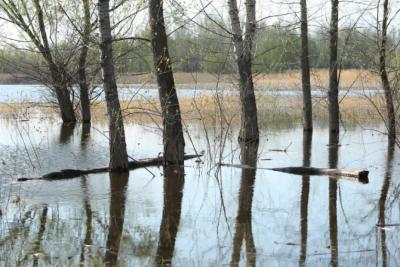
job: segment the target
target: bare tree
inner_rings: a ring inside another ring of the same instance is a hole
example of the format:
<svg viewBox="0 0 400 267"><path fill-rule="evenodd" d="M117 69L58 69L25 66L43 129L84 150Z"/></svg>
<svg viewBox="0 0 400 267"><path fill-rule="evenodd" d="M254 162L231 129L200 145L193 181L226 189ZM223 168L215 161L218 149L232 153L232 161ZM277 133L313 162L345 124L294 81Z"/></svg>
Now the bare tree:
<svg viewBox="0 0 400 267"><path fill-rule="evenodd" d="M184 149L185 143L182 128L180 108L175 86L172 67L172 63L168 49L168 43L165 26L163 11L163 1L159 0L149 0L149 14L151 34L151 41L153 53L153 59L155 71L157 78L160 102L162 110L163 122L163 133L164 159L165 163L180 164L184 162Z"/></svg>
<svg viewBox="0 0 400 267"><path fill-rule="evenodd" d="M380 76L384 91L386 104L387 118L388 135L389 139L394 140L396 137L396 126L395 111L394 107L392 90L389 79L387 71L386 62L386 53L387 39L388 17L388 4L389 6L388 0L384 0L383 5L383 17L382 24L381 28L382 28L380 44L379 55L379 70Z"/></svg>
<svg viewBox="0 0 400 267"><path fill-rule="evenodd" d="M234 46L235 46L236 58L240 79L241 118L241 125L239 137L239 141L245 142L250 141L258 141L259 137L257 110L252 73L253 46L256 29L256 21L255 8L256 4L255 0L246 0L245 4L246 8L246 19L244 37L240 23L238 5L236 0L228 0L229 12L231 22Z"/></svg>
<svg viewBox="0 0 400 267"><path fill-rule="evenodd" d="M103 73L103 83L105 94L109 124L109 140L110 158L109 169L112 171L128 171L128 159L126 147L125 134L122 113L119 100L113 62L112 40L109 11L110 9L109 4L109 0L98 0L98 6L99 22L101 39L100 43L101 57L101 65Z"/></svg>
<svg viewBox="0 0 400 267"><path fill-rule="evenodd" d="M313 131L312 112L311 86L310 79L310 67L309 60L308 37L308 27L307 4L307 0L300 0L301 12L301 61L302 79L303 101L303 127L304 131Z"/></svg>
<svg viewBox="0 0 400 267"><path fill-rule="evenodd" d="M65 62L60 62L58 57L55 57L50 46L48 34L46 28L45 15L39 0L33 0L33 7L25 0L13 1L15 0L4 0L0 2L0 8L6 14L4 19L21 29L28 37L45 60L51 77L51 84L54 90L59 106L61 115L63 122L75 122L76 120L73 105L71 100L68 86L70 81ZM33 8L35 14L34 16L30 15L32 12L31 8Z"/></svg>
<svg viewBox="0 0 400 267"><path fill-rule="evenodd" d="M331 0L331 10L330 33L330 50L329 73L329 95L328 99L329 103L329 128L330 132L339 133L339 106L338 95L339 91L338 68L338 10L339 0Z"/></svg>

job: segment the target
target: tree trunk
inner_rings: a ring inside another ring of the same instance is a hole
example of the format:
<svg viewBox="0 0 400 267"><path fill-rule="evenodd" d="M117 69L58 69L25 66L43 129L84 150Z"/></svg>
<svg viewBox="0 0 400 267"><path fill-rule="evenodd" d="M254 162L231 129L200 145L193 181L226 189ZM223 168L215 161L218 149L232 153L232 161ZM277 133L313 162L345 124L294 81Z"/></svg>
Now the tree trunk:
<svg viewBox="0 0 400 267"><path fill-rule="evenodd" d="M307 0L300 0L301 10L301 59L302 79L303 101L303 127L304 131L313 131L312 112L311 86L310 79L309 51L308 46L308 28L307 5Z"/></svg>
<svg viewBox="0 0 400 267"><path fill-rule="evenodd" d="M160 0L149 0L149 14L151 34L151 41L153 53L153 59L155 71L157 78L160 102L162 110L163 122L163 134L164 156L166 164L182 164L184 159L184 149L185 145L181 120L180 108L175 86L172 68L172 62L168 50L168 45L163 13L163 2Z"/></svg>
<svg viewBox="0 0 400 267"><path fill-rule="evenodd" d="M339 90L338 86L338 6L339 0L331 0L331 11L330 34L330 52L329 75L329 94L328 98L329 102L329 126L330 132L339 133L339 109L338 94Z"/></svg>
<svg viewBox="0 0 400 267"><path fill-rule="evenodd" d="M246 27L244 40L242 36L243 34L240 24L238 6L236 0L228 0L230 18L232 27L233 39L236 55L236 60L239 72L241 109L241 127L239 135L239 142L257 141L259 139L259 135L256 100L255 97L252 73L253 42L254 42L256 26L255 11L255 0L246 0Z"/></svg>
<svg viewBox="0 0 400 267"><path fill-rule="evenodd" d="M86 67L87 56L89 47L89 39L91 30L90 11L90 0L83 0L84 14L84 30L82 36L82 46L79 57L78 76L79 83L80 89L80 97L82 118L82 122L87 123L91 121L90 103L89 94L89 90L87 82Z"/></svg>
<svg viewBox="0 0 400 267"><path fill-rule="evenodd" d="M75 122L76 120L72 102L70 98L70 93L68 89L68 80L65 69L61 64L57 64L52 55L48 40L47 34L44 21L43 11L41 6L39 0L34 0L34 3L36 11L42 44L37 41L36 46L37 46L48 63L53 85L59 105L60 109L61 115L63 122Z"/></svg>
<svg viewBox="0 0 400 267"><path fill-rule="evenodd" d="M387 37L388 15L388 0L385 0L383 4L383 15L382 28L381 41L381 45L379 53L379 67L380 75L385 95L387 117L388 138L395 141L396 135L396 123L394 107L392 91L389 80L388 75L386 68L386 51Z"/></svg>
<svg viewBox="0 0 400 267"><path fill-rule="evenodd" d="M109 11L109 0L98 0L99 23L101 39L100 45L101 55L101 65L103 73L103 83L107 105L107 109L109 124L109 138L110 160L109 169L112 171L128 171L128 158L127 154L123 119L119 100L115 76L115 72L113 62L112 41Z"/></svg>

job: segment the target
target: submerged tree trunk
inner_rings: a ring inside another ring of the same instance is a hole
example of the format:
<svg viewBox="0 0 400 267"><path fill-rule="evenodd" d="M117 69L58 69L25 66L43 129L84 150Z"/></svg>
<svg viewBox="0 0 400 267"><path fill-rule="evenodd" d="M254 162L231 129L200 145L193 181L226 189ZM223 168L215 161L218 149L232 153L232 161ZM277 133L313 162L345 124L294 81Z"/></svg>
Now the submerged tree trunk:
<svg viewBox="0 0 400 267"><path fill-rule="evenodd" d="M239 137L239 141L247 142L248 141L255 141L259 139L259 135L256 100L255 97L252 73L253 44L255 36L256 26L255 7L256 3L255 0L246 0L246 22L244 38L243 37L243 33L240 25L238 5L236 0L228 0L229 12L232 28L234 47L235 45L236 59L239 73L240 89L241 111L241 125Z"/></svg>
<svg viewBox="0 0 400 267"><path fill-rule="evenodd" d="M339 133L339 109L338 94L339 90L338 85L338 26L338 8L339 0L331 0L331 11L330 34L330 51L329 74L329 94L328 98L329 102L329 128L330 132Z"/></svg>
<svg viewBox="0 0 400 267"><path fill-rule="evenodd" d="M383 17L382 26L381 41L379 55L379 66L380 76L382 83L385 95L387 117L388 138L395 141L396 135L396 123L394 106L393 99L392 91L389 80L388 75L386 68L386 52L387 38L388 16L388 0L385 0L383 4Z"/></svg>
<svg viewBox="0 0 400 267"><path fill-rule="evenodd" d="M109 169L112 171L128 171L128 159L126 147L125 134L122 114L118 94L115 76L115 72L113 63L112 40L109 11L109 0L99 0L98 3L99 23L101 39L100 45L101 55L101 65L103 73L103 82L105 94L109 124L109 140L110 158Z"/></svg>
<svg viewBox="0 0 400 267"><path fill-rule="evenodd" d="M83 0L84 14L84 28L82 36L82 46L79 57L78 76L80 91L80 97L82 118L82 122L87 123L91 121L90 103L89 94L89 90L87 81L86 68L87 57L89 48L89 39L91 30L90 11L90 0Z"/></svg>
<svg viewBox="0 0 400 267"><path fill-rule="evenodd" d="M162 110L163 122L163 134L164 156L166 164L182 164L184 159L184 149L185 145L181 120L180 108L175 86L172 68L172 62L168 50L168 44L163 13L163 0L149 0L149 14L151 34L151 41L153 53L153 59L155 71L157 78L160 102Z"/></svg>
<svg viewBox="0 0 400 267"><path fill-rule="evenodd" d="M308 45L308 28L307 5L307 0L300 0L301 10L301 59L302 79L303 101L303 127L304 131L313 131L312 112L311 86L310 77L309 52Z"/></svg>

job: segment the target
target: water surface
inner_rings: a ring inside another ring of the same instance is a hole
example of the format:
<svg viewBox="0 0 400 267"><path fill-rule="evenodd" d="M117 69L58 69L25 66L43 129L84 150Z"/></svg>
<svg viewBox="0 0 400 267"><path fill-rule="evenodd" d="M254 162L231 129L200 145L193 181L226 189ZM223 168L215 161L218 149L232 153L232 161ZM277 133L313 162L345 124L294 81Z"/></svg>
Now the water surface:
<svg viewBox="0 0 400 267"><path fill-rule="evenodd" d="M131 171L128 175L98 174L60 181L33 181L18 183L15 178L22 176L36 176L52 171L68 168L88 168L108 165L108 147L106 125L96 123L88 127L63 127L56 121L45 121L33 118L28 121L0 120L0 205L2 212L0 219L0 266L23 266L98 265L143 266L169 264L176 266L234 266L247 264L251 266L375 266L400 265L399 207L398 150L387 146L386 138L376 132L357 127L344 130L340 136L340 146L328 147L329 138L327 129L317 125L312 138L303 135L301 126L279 130L263 129L259 146L239 146L236 141L237 129L233 129L223 147L218 131L195 124L189 124L191 143L186 135L186 153L206 150L201 163L191 160L186 162L184 167L163 169L156 167ZM161 133L151 125L126 124L128 152L135 159L154 157L162 150ZM269 171L261 168L311 165L315 167L366 168L370 170L369 184L321 176L299 176ZM259 167L258 171L227 167L217 168L215 163L221 160L226 163L243 164ZM287 153L269 150L286 148Z"/></svg>

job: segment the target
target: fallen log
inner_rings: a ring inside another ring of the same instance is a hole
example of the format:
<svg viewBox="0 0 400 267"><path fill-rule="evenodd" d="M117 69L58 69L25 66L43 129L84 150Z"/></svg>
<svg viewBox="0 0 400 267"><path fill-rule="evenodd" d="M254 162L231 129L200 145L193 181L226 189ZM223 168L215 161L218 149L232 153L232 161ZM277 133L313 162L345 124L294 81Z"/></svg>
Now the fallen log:
<svg viewBox="0 0 400 267"><path fill-rule="evenodd" d="M366 169L333 169L325 168L303 167L294 167L272 168L255 168L247 165L235 164L230 164L220 163L219 166L227 166L239 168L252 169L261 169L281 172L299 175L305 175L309 176L316 175L324 175L335 177L341 177L346 178L350 180L359 182L364 183L369 183L368 177L369 171Z"/></svg>
<svg viewBox="0 0 400 267"><path fill-rule="evenodd" d="M50 180L48 181L68 179L79 177L83 175L99 173L108 172L108 167L100 167L102 168L97 168L84 170L80 169L65 169L58 171L45 174L39 177L21 177L16 180L20 182L32 180ZM131 170L153 166L158 166L162 165L164 161L164 157L158 157L150 159L143 160L139 160L129 161L128 166L130 171ZM183 160L187 160L200 157L203 155L185 155Z"/></svg>

